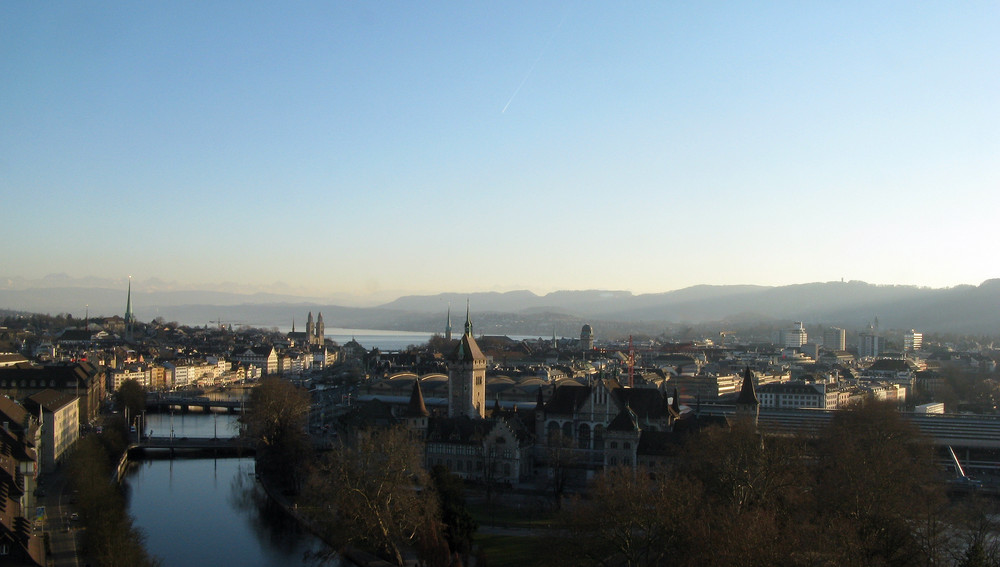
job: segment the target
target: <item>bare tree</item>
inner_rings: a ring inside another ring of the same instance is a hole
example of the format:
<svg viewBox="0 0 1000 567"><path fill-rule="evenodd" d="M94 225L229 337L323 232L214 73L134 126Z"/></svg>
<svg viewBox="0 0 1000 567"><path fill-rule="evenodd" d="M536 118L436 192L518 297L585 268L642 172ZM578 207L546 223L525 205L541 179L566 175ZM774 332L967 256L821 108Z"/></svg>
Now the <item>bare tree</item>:
<svg viewBox="0 0 1000 567"><path fill-rule="evenodd" d="M432 553L427 548L440 549L442 542L437 497L427 473L421 464L423 455L422 444L414 441L404 428L360 430L352 443L344 443L331 452L315 469L306 490L306 501L311 503L308 513L333 541L346 545L352 544L372 549L398 565L402 565L406 547L419 547L424 554ZM443 551L447 554L446 542Z"/></svg>
<svg viewBox="0 0 1000 567"><path fill-rule="evenodd" d="M302 471L308 460L310 446L306 430L310 405L309 393L281 378L267 377L251 391L245 412L239 419L242 435L255 441L257 445L257 468L270 482L287 490L295 491L299 487Z"/></svg>
<svg viewBox="0 0 1000 567"><path fill-rule="evenodd" d="M700 487L684 479L661 476L653 479L644 468L618 467L597 476L591 484L586 498L575 497L567 503L561 516L562 538L559 550L565 563L576 565L607 565L637 567L672 564L679 565L694 549L693 536L700 521Z"/></svg>

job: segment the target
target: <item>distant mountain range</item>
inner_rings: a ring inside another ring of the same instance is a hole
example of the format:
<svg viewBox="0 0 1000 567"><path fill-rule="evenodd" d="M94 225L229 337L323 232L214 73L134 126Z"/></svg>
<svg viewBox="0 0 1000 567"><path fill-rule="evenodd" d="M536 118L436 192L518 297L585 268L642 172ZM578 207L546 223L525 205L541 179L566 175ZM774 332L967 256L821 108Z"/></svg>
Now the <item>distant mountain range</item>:
<svg viewBox="0 0 1000 567"><path fill-rule="evenodd" d="M595 324L595 332L629 332L630 327L658 334L668 327L716 322L735 329L765 322L783 325L793 321L861 329L877 316L883 328L974 334L1000 334L1000 278L978 284L936 289L911 286L884 286L855 281L816 283L775 287L740 285L716 286L702 285L664 293L636 295L626 291L559 291L540 296L528 291L406 296L377 307L346 307L310 298L276 294L244 294L215 291L157 291L133 294L133 309L138 319L147 321L157 317L199 327L217 321L265 327L290 328L293 319L303 329L307 312L322 312L328 329L336 327L431 331L443 331L449 306L455 330L463 327L466 301L470 304L477 333L550 336L553 332L573 337L583 323ZM126 300L124 290L95 287L52 287L23 289L0 289L0 308L30 312L69 313L81 318L87 305L92 316L123 314Z"/></svg>

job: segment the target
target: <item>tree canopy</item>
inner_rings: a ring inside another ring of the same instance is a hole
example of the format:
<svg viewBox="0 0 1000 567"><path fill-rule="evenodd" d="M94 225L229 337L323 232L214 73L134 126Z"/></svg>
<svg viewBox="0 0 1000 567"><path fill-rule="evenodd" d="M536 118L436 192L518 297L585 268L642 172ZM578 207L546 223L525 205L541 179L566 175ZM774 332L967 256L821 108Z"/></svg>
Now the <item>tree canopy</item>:
<svg viewBox="0 0 1000 567"><path fill-rule="evenodd" d="M683 456L666 473L628 468L612 469L594 478L586 497L574 499L566 506L559 545L553 547L552 564L649 566L656 565L816 565L897 566L946 564L956 548L969 550L965 558L971 562L982 556L984 538L969 538L969 543L954 542L954 517L948 515L943 485L937 478L937 468L928 441L889 404L869 402L838 413L818 438L762 436L750 422L703 430L690 438Z"/></svg>
<svg viewBox="0 0 1000 567"><path fill-rule="evenodd" d="M363 430L353 439L340 445L317 465L306 488L306 500L311 504L308 511L313 521L325 532L327 537L344 545L356 545L373 550L398 565L402 565L406 548L419 548L421 557L449 556L441 532L438 502L429 474L422 468L423 446L401 428Z"/></svg>

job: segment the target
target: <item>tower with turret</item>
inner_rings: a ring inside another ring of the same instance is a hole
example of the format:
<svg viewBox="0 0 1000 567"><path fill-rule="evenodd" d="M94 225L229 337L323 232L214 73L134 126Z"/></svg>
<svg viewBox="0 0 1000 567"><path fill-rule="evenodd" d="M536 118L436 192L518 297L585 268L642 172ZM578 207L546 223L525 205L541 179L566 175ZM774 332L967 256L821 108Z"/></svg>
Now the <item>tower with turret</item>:
<svg viewBox="0 0 1000 567"><path fill-rule="evenodd" d="M474 338L469 308L467 305L467 314L464 334L448 358L448 417L466 416L472 418L484 418L486 413L485 388L486 358Z"/></svg>
<svg viewBox="0 0 1000 567"><path fill-rule="evenodd" d="M586 324L582 327L580 339L580 348L584 351L589 351L594 349L594 342L593 331L591 325Z"/></svg>
<svg viewBox="0 0 1000 567"><path fill-rule="evenodd" d="M309 336L309 340L311 344L319 346L323 345L325 342L325 326L322 313L319 311L315 326L315 333Z"/></svg>

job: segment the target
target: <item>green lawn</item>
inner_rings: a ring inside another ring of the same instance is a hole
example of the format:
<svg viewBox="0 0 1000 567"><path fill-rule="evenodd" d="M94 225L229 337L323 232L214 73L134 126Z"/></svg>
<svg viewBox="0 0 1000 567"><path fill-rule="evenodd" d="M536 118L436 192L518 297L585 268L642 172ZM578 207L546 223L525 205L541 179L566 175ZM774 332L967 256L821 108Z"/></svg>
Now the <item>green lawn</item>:
<svg viewBox="0 0 1000 567"><path fill-rule="evenodd" d="M485 558L487 567L542 567L547 564L544 560L545 555L541 552L545 545L545 538L537 536L519 536L476 534L474 538L474 544L480 552L480 556Z"/></svg>
<svg viewBox="0 0 1000 567"><path fill-rule="evenodd" d="M525 506L518 508L514 508L496 504L491 511L485 503L479 502L467 502L467 508L475 520L482 526L494 525L503 527L536 529L549 527L555 520L556 514L550 510L542 510L537 507Z"/></svg>

